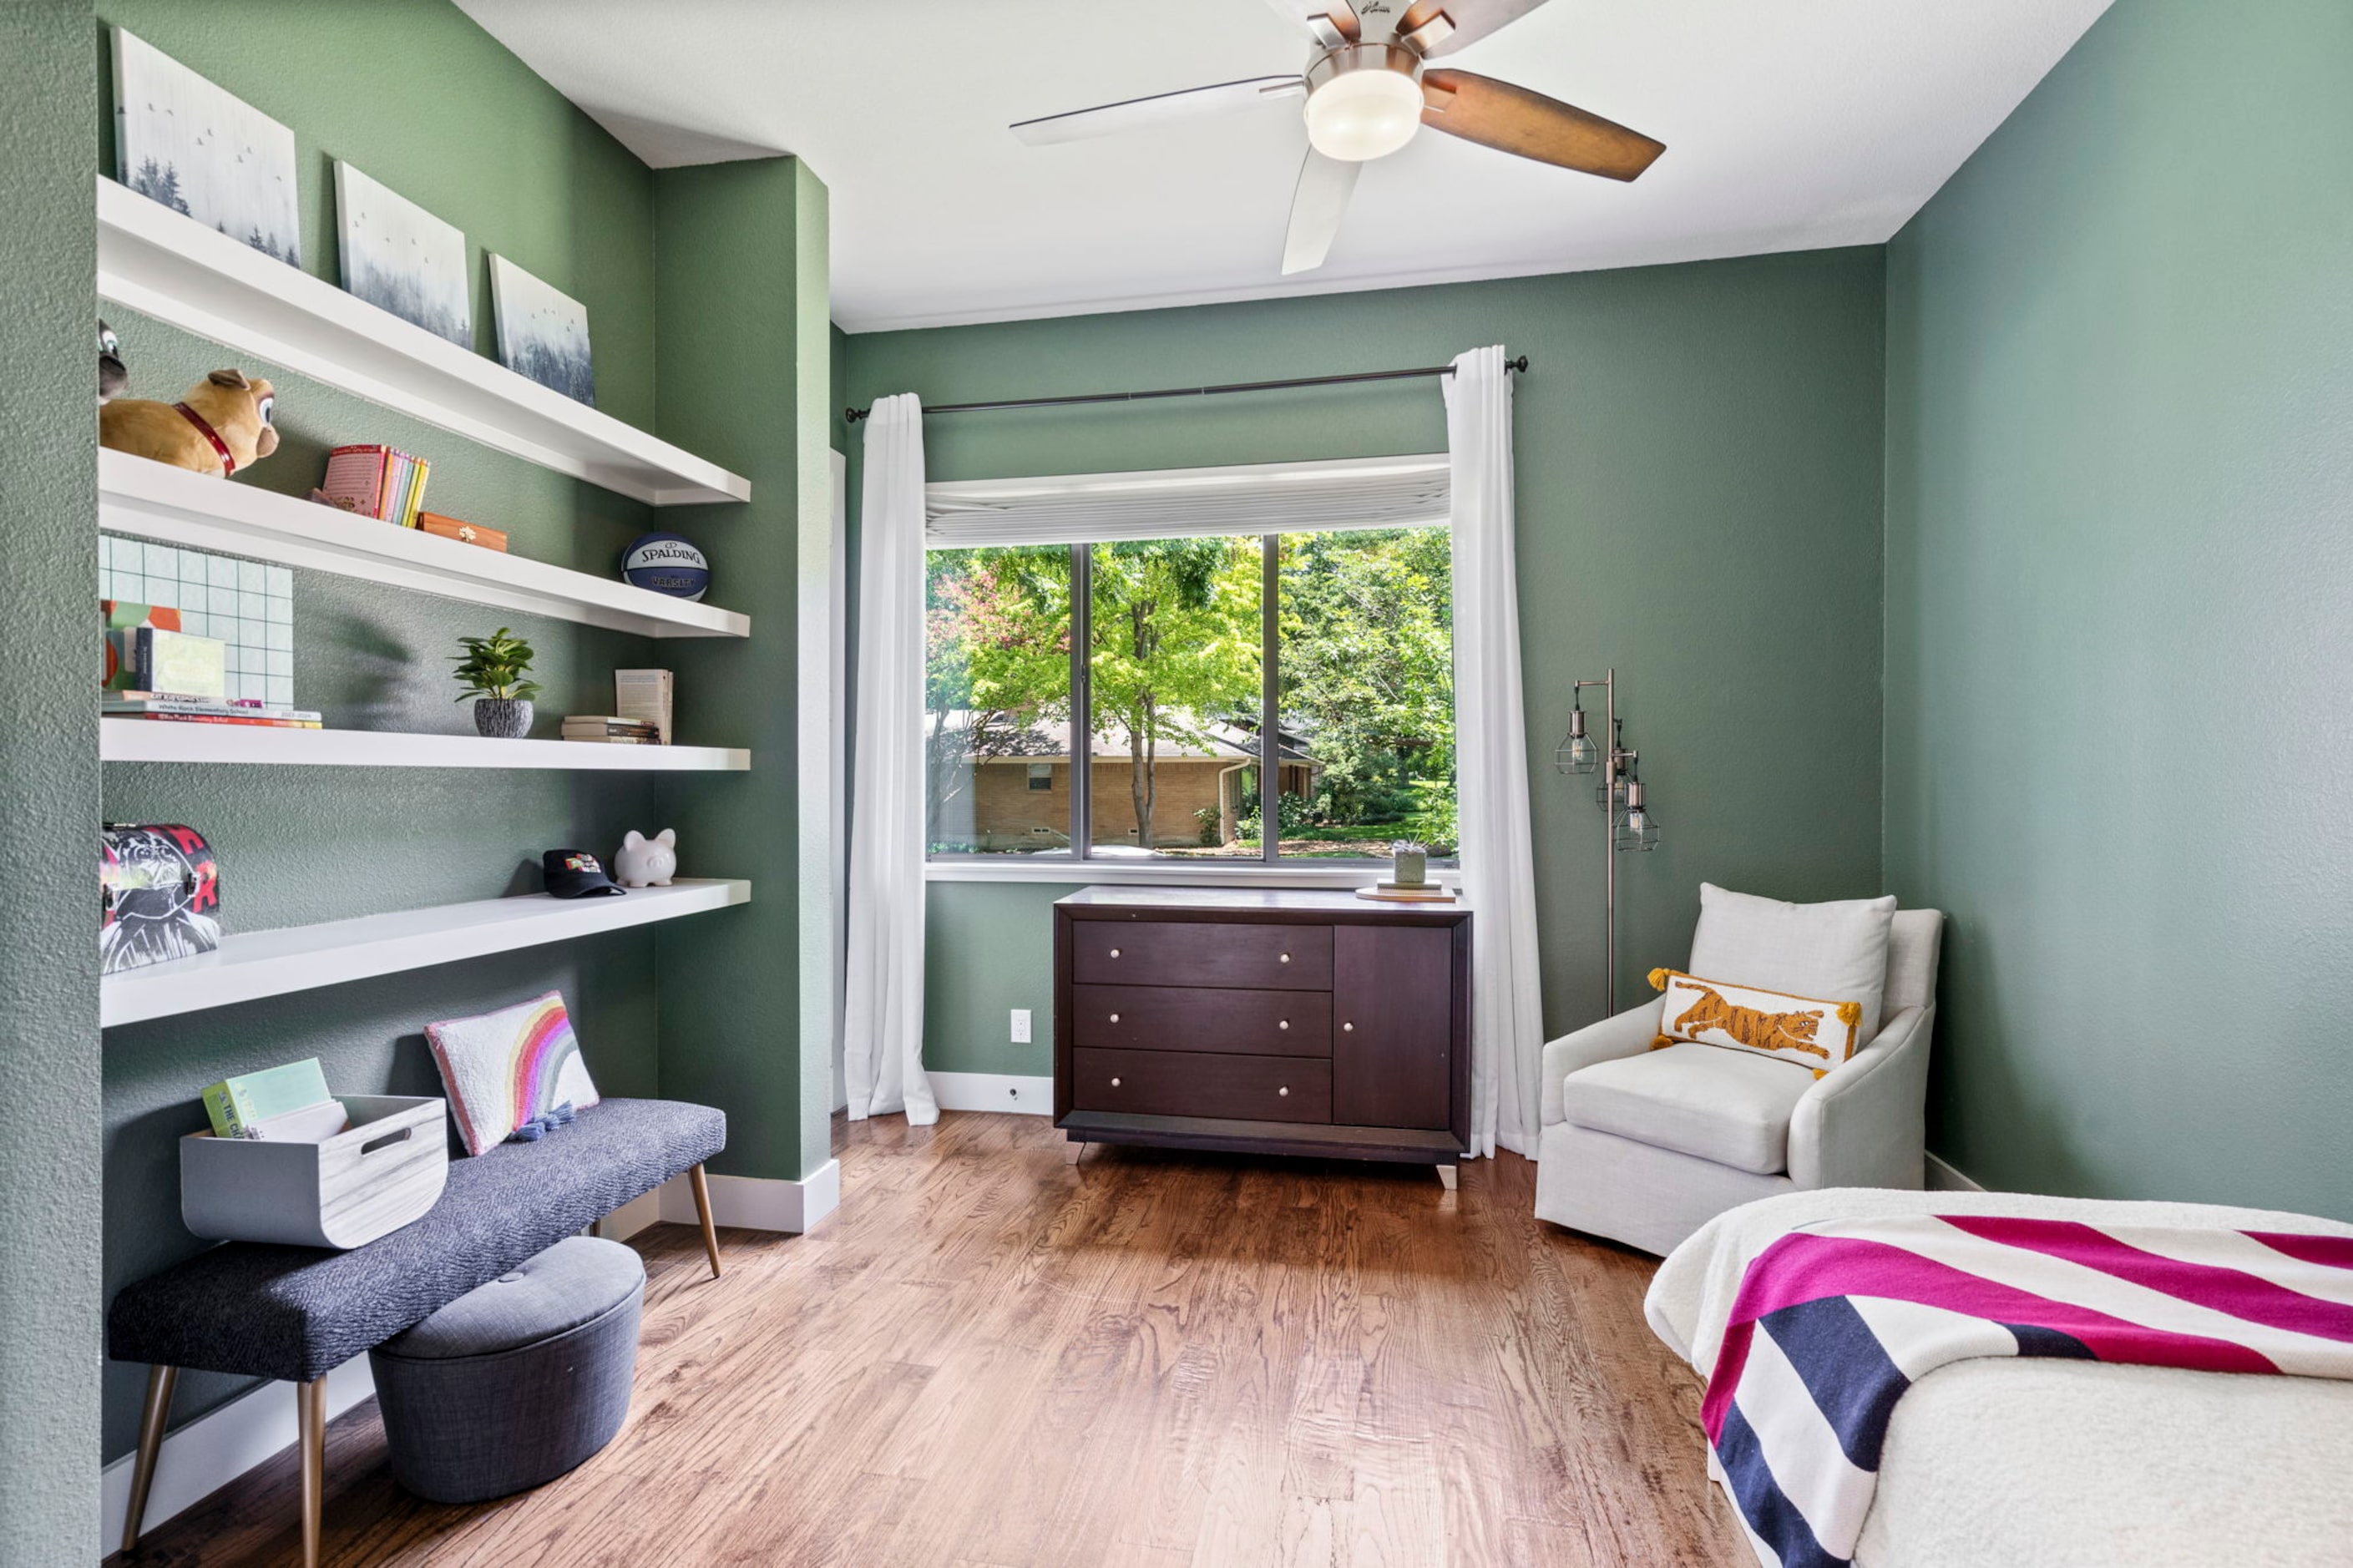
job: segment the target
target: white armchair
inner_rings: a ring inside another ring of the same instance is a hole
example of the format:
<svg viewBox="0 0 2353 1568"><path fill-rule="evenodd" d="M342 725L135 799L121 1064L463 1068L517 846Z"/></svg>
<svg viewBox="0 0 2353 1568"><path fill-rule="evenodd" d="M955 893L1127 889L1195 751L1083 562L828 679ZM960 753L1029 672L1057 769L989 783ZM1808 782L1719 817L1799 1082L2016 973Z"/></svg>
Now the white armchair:
<svg viewBox="0 0 2353 1568"><path fill-rule="evenodd" d="M1542 1134L1535 1205L1538 1217L1663 1256L1716 1214L1748 1201L1794 1190L1844 1186L1919 1189L1924 1182L1926 1089L1943 917L1936 910L1896 910L1890 930L1882 1028L1865 1048L1817 1080L1790 1066L1741 1052L1689 1043L1652 1052L1663 1004L1659 998L1548 1043L1543 1056Z"/></svg>

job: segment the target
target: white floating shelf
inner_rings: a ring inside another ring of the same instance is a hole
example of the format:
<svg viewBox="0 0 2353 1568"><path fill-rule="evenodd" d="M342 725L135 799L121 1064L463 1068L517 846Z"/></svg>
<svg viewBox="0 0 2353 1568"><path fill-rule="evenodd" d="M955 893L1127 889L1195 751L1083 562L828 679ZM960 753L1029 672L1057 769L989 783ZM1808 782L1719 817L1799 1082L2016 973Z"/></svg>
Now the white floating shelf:
<svg viewBox="0 0 2353 1568"><path fill-rule="evenodd" d="M100 720L100 757L105 762L127 762L434 768L544 769L677 773L744 771L751 765L749 750L714 747L634 745L536 740L500 740L470 735L178 722L131 718Z"/></svg>
<svg viewBox="0 0 2353 1568"><path fill-rule="evenodd" d="M189 547L223 552L654 637L747 637L751 622L744 615L375 520L119 452L100 451L98 522L100 529Z"/></svg>
<svg viewBox="0 0 2353 1568"><path fill-rule="evenodd" d="M748 500L749 480L551 389L101 177L97 177L97 293L170 324L276 363L475 441L656 506Z"/></svg>
<svg viewBox="0 0 2353 1568"><path fill-rule="evenodd" d="M623 896L558 900L544 894L482 900L226 937L215 952L105 976L101 983L101 1027L125 1025L655 922L749 901L752 885L746 880L680 880L671 887L631 889Z"/></svg>

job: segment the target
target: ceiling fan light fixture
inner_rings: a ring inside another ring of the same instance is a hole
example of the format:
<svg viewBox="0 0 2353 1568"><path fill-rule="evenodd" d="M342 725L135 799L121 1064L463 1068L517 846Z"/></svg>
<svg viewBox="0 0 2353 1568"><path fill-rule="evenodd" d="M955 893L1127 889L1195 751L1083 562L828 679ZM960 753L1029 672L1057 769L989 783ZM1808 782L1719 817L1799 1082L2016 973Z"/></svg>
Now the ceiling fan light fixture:
<svg viewBox="0 0 2353 1568"><path fill-rule="evenodd" d="M1394 44L1356 44L1328 51L1311 67L1306 77L1309 91L1304 115L1310 143L1326 158L1361 163L1395 153L1410 142L1420 124L1424 98L1419 80L1421 60L1412 50Z"/></svg>

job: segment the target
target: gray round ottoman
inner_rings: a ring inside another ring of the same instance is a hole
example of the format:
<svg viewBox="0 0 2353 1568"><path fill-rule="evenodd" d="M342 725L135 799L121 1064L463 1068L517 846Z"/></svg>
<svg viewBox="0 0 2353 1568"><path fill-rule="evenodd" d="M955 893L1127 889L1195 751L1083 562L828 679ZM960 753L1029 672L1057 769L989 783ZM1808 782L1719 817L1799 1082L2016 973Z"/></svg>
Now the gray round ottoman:
<svg viewBox="0 0 2353 1568"><path fill-rule="evenodd" d="M628 1411L645 1276L637 1252L614 1241L575 1237L555 1244L501 1278L473 1290L370 1352L394 1478L411 1493L443 1504L480 1501L533 1488L574 1468L599 1451L617 1431Z"/></svg>

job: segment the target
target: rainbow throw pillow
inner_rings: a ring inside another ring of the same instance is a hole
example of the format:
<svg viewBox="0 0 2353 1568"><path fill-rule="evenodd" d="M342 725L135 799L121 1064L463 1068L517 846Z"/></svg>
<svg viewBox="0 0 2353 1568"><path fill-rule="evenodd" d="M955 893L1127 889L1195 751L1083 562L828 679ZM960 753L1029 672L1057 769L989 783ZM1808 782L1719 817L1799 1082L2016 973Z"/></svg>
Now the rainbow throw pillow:
<svg viewBox="0 0 2353 1568"><path fill-rule="evenodd" d="M598 1101L561 994L553 990L536 999L491 1014L429 1024L426 1030L452 1110L470 1155L479 1154L501 1142L535 1140Z"/></svg>

